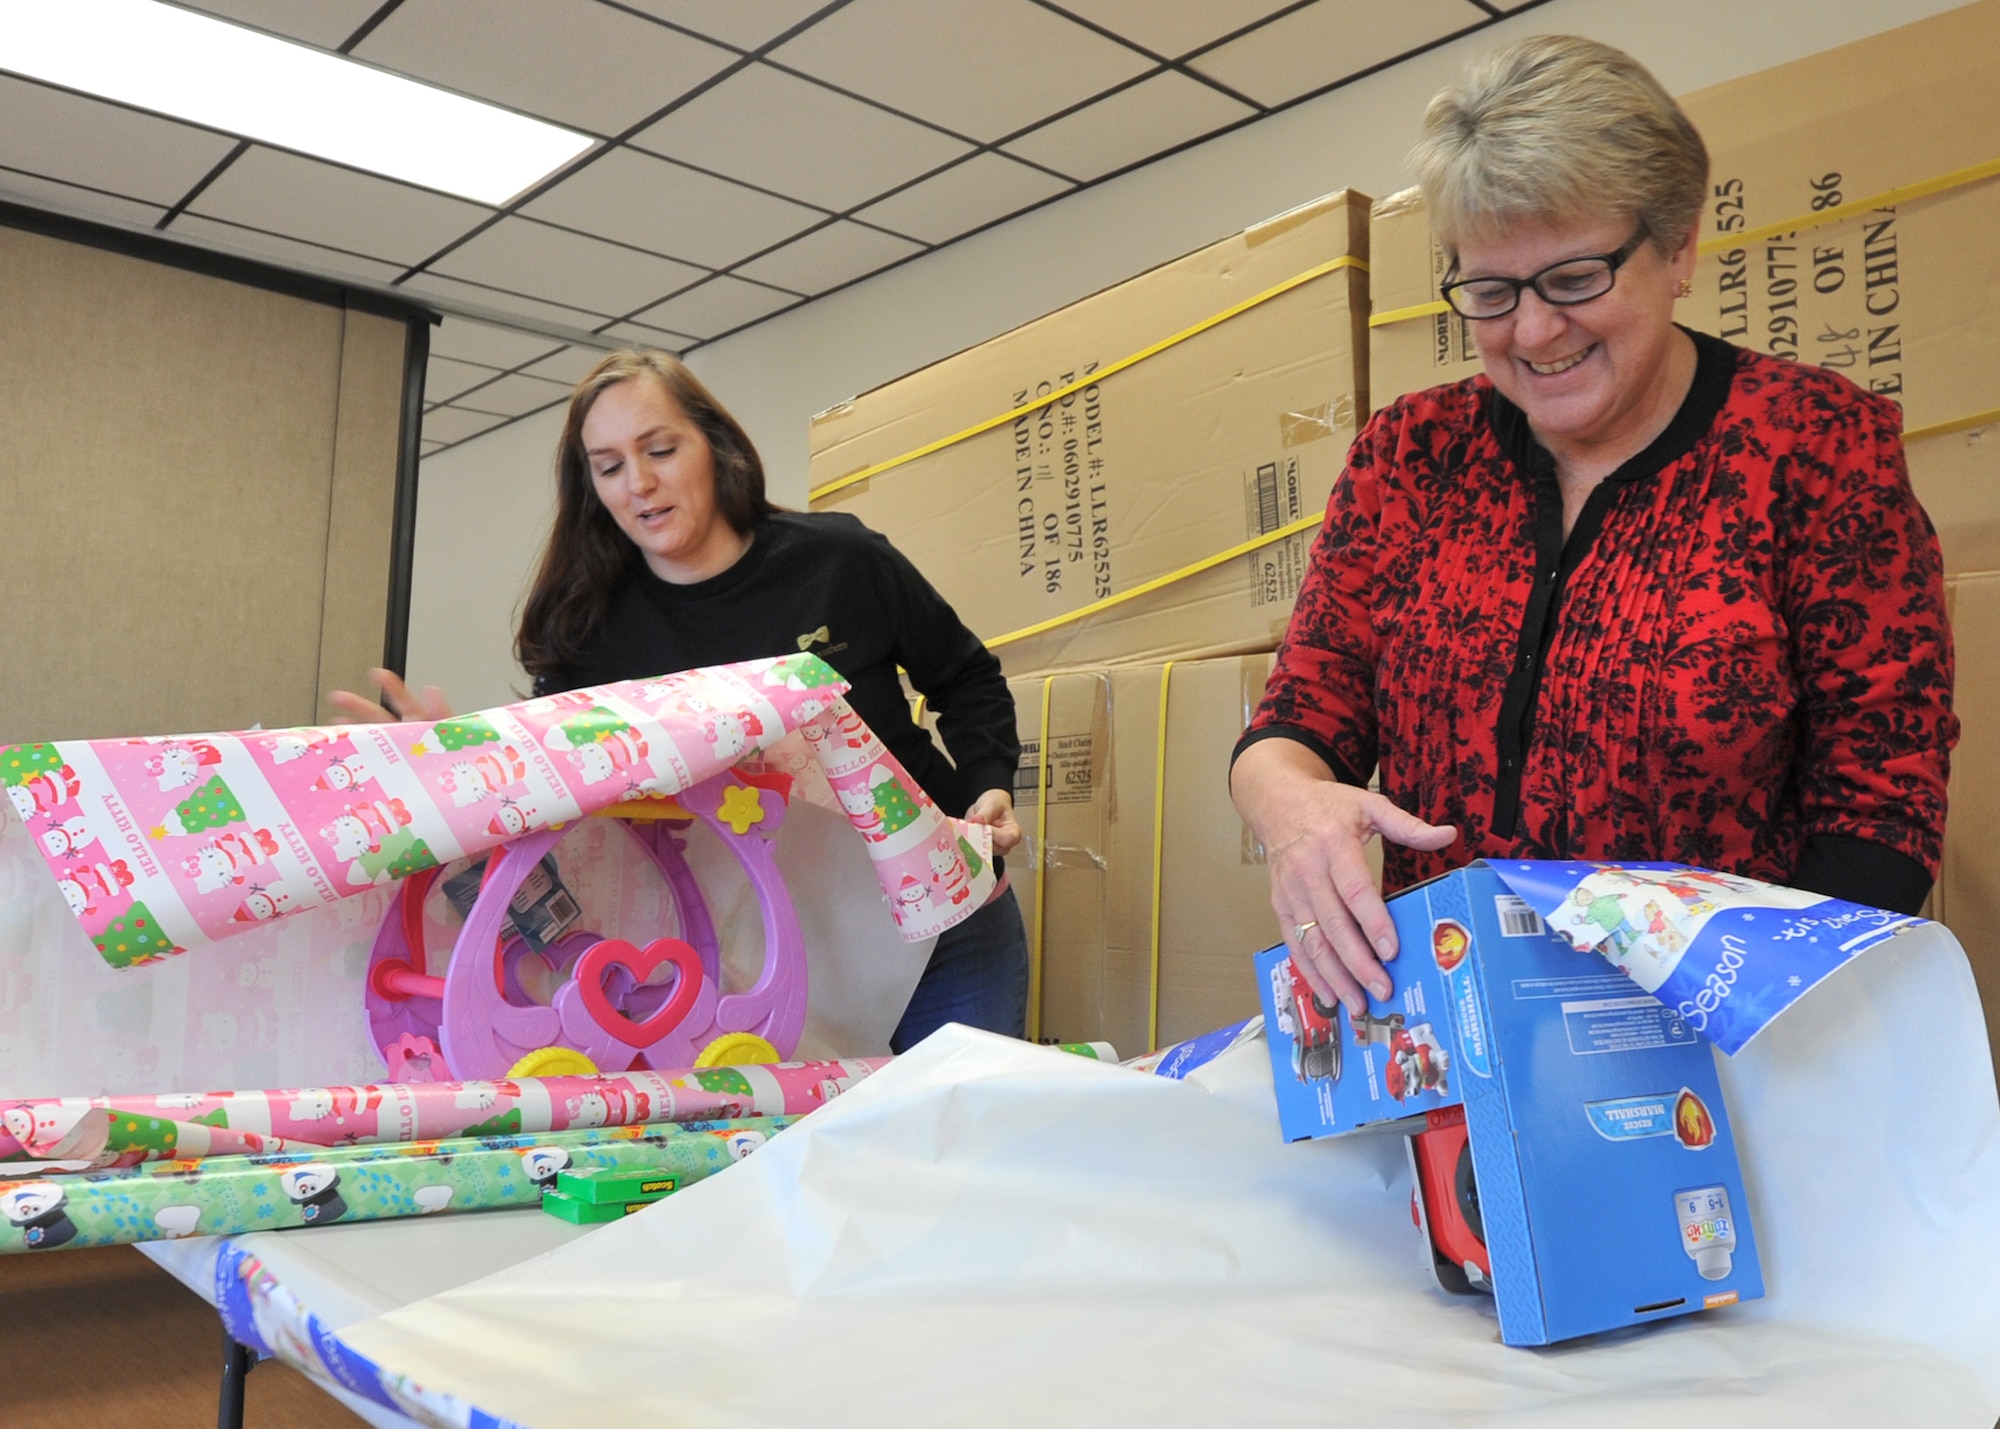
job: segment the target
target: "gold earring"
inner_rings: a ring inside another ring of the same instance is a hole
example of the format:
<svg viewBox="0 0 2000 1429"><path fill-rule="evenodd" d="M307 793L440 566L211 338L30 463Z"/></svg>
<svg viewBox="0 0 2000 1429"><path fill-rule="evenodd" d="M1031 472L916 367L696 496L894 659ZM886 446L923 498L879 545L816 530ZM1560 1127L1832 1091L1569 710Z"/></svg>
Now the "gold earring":
<svg viewBox="0 0 2000 1429"><path fill-rule="evenodd" d="M1684 279L1679 281L1676 294L1678 298L1687 298L1692 296L1694 290L1691 280Z"/></svg>

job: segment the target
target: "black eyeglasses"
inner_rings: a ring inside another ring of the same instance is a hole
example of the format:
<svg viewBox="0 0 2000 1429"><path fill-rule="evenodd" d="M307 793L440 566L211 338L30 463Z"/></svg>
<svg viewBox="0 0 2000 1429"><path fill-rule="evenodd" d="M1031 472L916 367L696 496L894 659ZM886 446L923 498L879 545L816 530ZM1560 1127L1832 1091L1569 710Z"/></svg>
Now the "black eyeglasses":
<svg viewBox="0 0 2000 1429"><path fill-rule="evenodd" d="M1462 317L1477 321L1503 317L1517 309L1522 291L1531 287L1543 301L1556 306L1570 306L1588 302L1609 292L1614 285L1616 272L1649 236L1642 224L1629 241L1613 253L1581 256L1560 261L1525 278L1485 277L1446 281L1440 288L1441 297Z"/></svg>

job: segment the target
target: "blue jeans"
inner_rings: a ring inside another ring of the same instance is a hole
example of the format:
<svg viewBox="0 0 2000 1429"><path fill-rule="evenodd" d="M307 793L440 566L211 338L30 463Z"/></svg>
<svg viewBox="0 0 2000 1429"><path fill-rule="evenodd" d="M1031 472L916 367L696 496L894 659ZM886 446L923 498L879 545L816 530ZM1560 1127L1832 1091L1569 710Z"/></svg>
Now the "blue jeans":
<svg viewBox="0 0 2000 1429"><path fill-rule="evenodd" d="M1019 1038L1025 1035L1029 963L1025 925L1012 887L968 919L941 934L901 1021L890 1039L891 1050L900 1054L949 1021Z"/></svg>

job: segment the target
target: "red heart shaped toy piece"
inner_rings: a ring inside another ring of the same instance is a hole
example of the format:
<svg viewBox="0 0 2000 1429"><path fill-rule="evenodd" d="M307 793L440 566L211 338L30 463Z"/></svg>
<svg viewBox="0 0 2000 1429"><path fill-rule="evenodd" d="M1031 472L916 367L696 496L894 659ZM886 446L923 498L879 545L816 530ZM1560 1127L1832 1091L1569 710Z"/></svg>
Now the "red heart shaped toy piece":
<svg viewBox="0 0 2000 1429"><path fill-rule="evenodd" d="M661 938L640 950L628 941L614 939L597 942L578 958L574 976L583 1005L596 1025L618 1041L635 1048L648 1048L674 1030L688 1015L700 993L704 977L700 953L689 944L679 939ZM642 984L662 966L671 963L678 972L668 999L655 1014L637 1022L612 1003L605 989L613 967L625 967L635 985Z"/></svg>

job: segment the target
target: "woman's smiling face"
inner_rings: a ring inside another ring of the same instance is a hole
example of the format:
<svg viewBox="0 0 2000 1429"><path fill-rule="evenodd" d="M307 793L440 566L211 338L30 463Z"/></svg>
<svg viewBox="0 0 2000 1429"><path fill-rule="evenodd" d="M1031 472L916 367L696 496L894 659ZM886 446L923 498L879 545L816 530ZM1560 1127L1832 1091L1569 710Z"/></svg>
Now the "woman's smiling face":
<svg viewBox="0 0 2000 1429"><path fill-rule="evenodd" d="M1676 253L1664 258L1653 241L1642 241L1618 270L1610 291L1577 305L1552 305L1531 289L1523 291L1513 313L1468 324L1485 369L1497 389L1525 413L1540 439L1559 456L1620 447L1653 416L1676 333L1671 318L1678 285L1692 275L1695 257L1692 231ZM1517 224L1498 232L1466 238L1459 247L1456 267L1460 278L1496 277L1525 278L1571 258L1615 253L1633 237L1637 222L1625 216L1578 223Z"/></svg>
<svg viewBox="0 0 2000 1429"><path fill-rule="evenodd" d="M722 516L717 505L713 455L708 440L656 377L644 374L606 388L590 407L580 430L596 496L660 579L676 583L700 580L726 569L741 553L745 541Z"/></svg>

